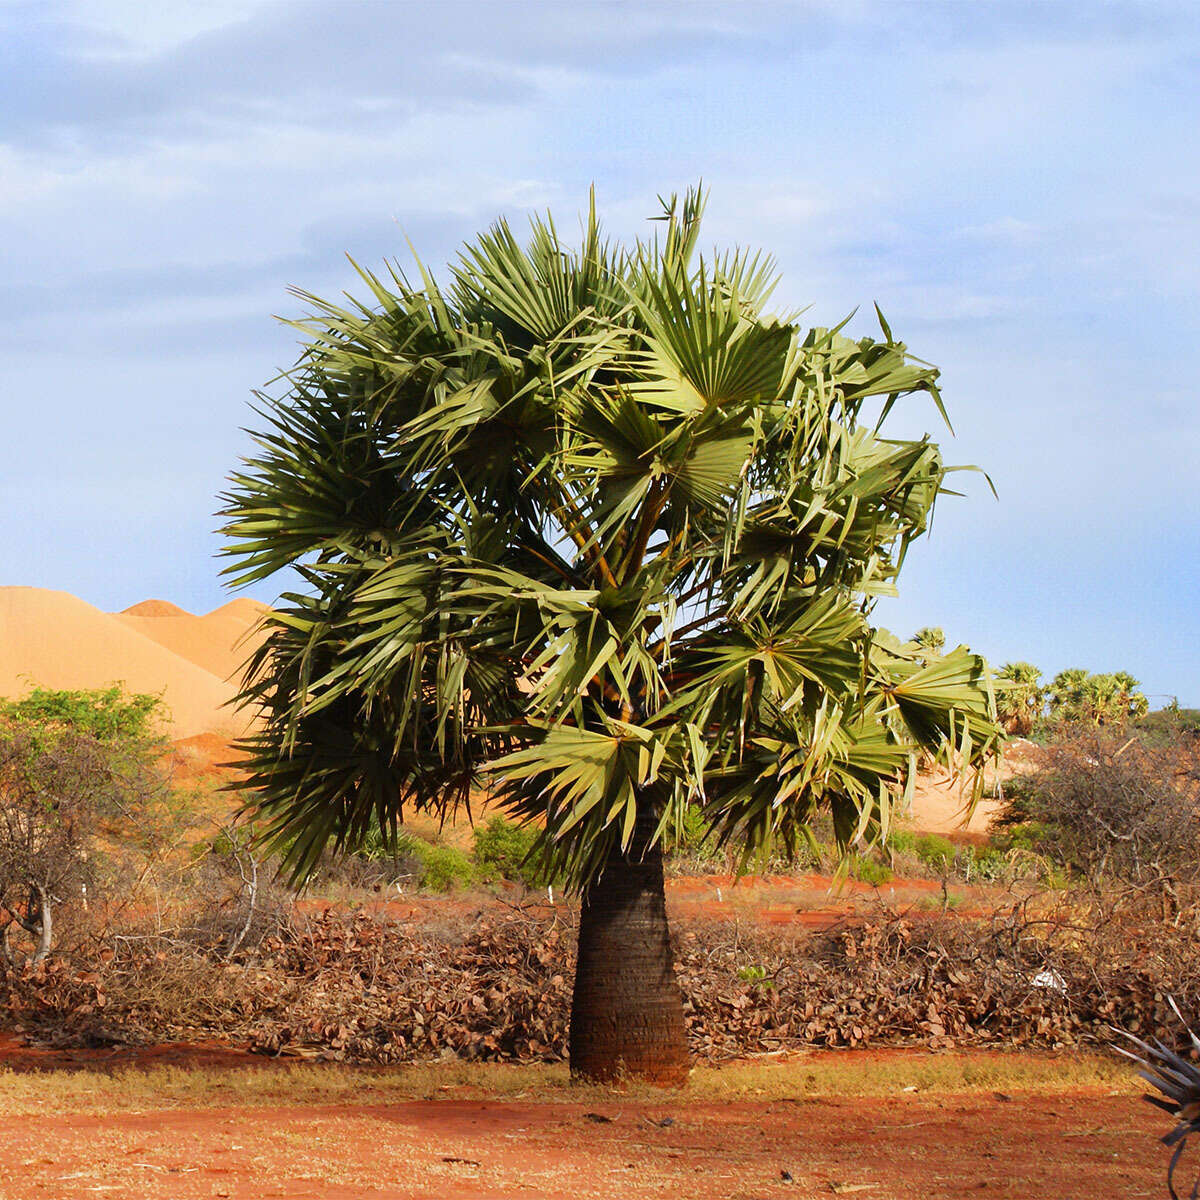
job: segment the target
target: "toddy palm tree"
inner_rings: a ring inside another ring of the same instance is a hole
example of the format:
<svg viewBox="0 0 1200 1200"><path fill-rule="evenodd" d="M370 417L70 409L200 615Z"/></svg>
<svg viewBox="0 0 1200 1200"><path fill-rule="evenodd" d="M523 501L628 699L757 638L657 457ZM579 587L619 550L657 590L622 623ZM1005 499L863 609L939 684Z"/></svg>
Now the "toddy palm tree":
<svg viewBox="0 0 1200 1200"><path fill-rule="evenodd" d="M1007 733L1020 736L1028 736L1044 709L1046 701L1046 689L1040 684L1041 672L1035 665L1025 661L1005 663L997 675L1000 685L997 689L997 708L998 716Z"/></svg>
<svg viewBox="0 0 1200 1200"><path fill-rule="evenodd" d="M1148 712L1148 699L1139 691L1140 683L1126 671L1093 674L1081 668L1069 668L1058 673L1050 684L1048 692L1052 715L1068 721L1086 722L1096 725L1122 725L1131 720L1138 720Z"/></svg>
<svg viewBox="0 0 1200 1200"><path fill-rule="evenodd" d="M341 306L308 295L307 345L280 398L263 400L260 452L233 475L224 513L235 583L250 583L291 567L302 582L268 617L269 636L250 662L243 700L262 707L262 728L248 740L248 800L299 879L326 848L351 849L375 826L391 837L407 810L447 812L487 785L494 801L539 829L538 853L583 896L569 1054L577 1075L679 1078L688 1064L680 996L674 977L663 892L661 839L687 803L700 804L716 838L756 853L774 843L792 851L815 813L828 808L844 844L887 828L890 795L905 788L916 752L937 749L972 769L994 748L998 734L984 661L961 648L927 665L870 625L873 598L891 591L908 545L924 531L948 471L934 442L884 438L880 432L898 399L920 391L941 408L934 368L910 358L880 316L884 340L856 340L765 311L774 276L770 260L741 252L698 256L701 194L665 201L660 235L624 250L603 240L592 204L578 249L564 246L551 220L536 220L525 247L502 221L463 249L446 285L360 271L372 299Z"/></svg>
<svg viewBox="0 0 1200 1200"><path fill-rule="evenodd" d="M923 652L926 657L940 655L945 649L945 633L940 627L921 627L913 635L910 641Z"/></svg>

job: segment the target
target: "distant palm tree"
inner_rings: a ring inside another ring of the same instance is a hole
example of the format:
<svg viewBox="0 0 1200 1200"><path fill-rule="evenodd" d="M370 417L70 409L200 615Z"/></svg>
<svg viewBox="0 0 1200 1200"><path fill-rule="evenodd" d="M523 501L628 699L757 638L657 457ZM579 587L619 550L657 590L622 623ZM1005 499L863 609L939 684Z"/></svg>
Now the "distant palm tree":
<svg viewBox="0 0 1200 1200"><path fill-rule="evenodd" d="M921 650L930 652L933 656L940 655L944 650L946 640L944 631L939 627L923 627L914 633L911 642Z"/></svg>
<svg viewBox="0 0 1200 1200"><path fill-rule="evenodd" d="M1064 719L1100 725L1120 724L1143 717L1149 708L1147 698L1139 691L1140 683L1126 671L1092 674L1081 668L1068 668L1055 676L1048 690L1052 714Z"/></svg>
<svg viewBox="0 0 1200 1200"><path fill-rule="evenodd" d="M998 715L1007 733L1020 736L1027 736L1032 732L1034 724L1045 708L1046 690L1040 685L1041 671L1031 663L1022 661L1005 664L998 673L996 690Z"/></svg>
<svg viewBox="0 0 1200 1200"><path fill-rule="evenodd" d="M917 751L936 749L978 768L998 740L985 663L962 648L926 666L868 623L874 596L891 591L908 545L923 533L948 470L932 441L884 438L880 430L902 395L924 391L940 406L935 369L909 358L881 318L884 341L801 327L763 309L774 282L770 260L740 252L697 257L701 195L665 202L661 237L623 251L602 239L593 209L577 250L563 245L551 221L537 220L524 248L503 221L463 250L448 288L362 272L372 302L343 307L310 296L309 345L279 400L264 400L261 451L235 474L224 514L237 583L293 568L302 583L267 619L268 638L252 660L245 700L260 705L265 723L251 739L245 789L297 878L309 873L327 845L351 849L378 826L390 837L407 810L449 811L489 780L496 801L540 830L538 853L583 896L569 1054L578 1075L677 1078L688 1068L682 1007L673 971L663 889L662 838L698 802L717 842L794 851L816 813L829 809L842 844L887 828L890 795L905 789Z"/></svg>

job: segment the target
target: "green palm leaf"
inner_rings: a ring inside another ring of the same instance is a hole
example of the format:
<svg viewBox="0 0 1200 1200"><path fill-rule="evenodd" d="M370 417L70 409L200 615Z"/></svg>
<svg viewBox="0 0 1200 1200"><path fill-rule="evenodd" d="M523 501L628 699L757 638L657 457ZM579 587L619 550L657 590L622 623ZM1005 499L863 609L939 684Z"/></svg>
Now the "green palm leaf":
<svg viewBox="0 0 1200 1200"><path fill-rule="evenodd" d="M243 700L261 712L244 791L301 877L328 846L351 847L377 825L392 832L409 810L445 811L485 784L520 819L536 823L546 864L582 888L651 816L659 838L683 804L702 803L720 838L755 852L800 844L817 812L832 811L840 839L868 838L887 828L891 799L910 787L914 757L927 750L973 772L996 750L998 735L986 663L963 648L923 663L871 626L873 597L895 591L908 546L925 532L949 470L932 440L885 436L894 409L914 393L941 405L936 369L911 357L880 316L883 340L849 338L842 327L808 329L765 308L776 276L769 257L741 252L698 255L702 194L666 199L659 236L624 250L605 242L592 205L578 245L565 245L550 218L537 218L524 242L502 221L464 248L443 288L423 266L418 279L359 270L369 301L334 303L307 296L306 353L262 407L256 450L233 476L224 509L230 577L247 584L290 567L302 582L267 621L267 638L250 665Z"/></svg>

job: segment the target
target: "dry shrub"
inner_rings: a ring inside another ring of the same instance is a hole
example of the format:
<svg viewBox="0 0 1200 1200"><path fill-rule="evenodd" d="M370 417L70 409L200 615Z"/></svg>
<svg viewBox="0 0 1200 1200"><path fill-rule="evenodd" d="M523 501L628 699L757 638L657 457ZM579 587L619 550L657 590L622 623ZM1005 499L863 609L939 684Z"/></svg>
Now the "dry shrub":
<svg viewBox="0 0 1200 1200"><path fill-rule="evenodd" d="M558 914L515 912L509 917L441 928L331 911L311 919L293 913L258 943L223 962L220 950L165 938L119 939L94 961L71 968L62 959L8 980L5 999L14 1023L41 1040L148 1042L216 1038L234 1040L269 1054L375 1063L452 1058L548 1062L565 1057L575 928ZM1165 997L1174 993L1188 1014L1197 1012L1200 960L1195 929L1168 924L1082 926L1062 916L1015 909L990 921L970 921L948 915L908 917L886 912L827 931L740 930L729 922L683 925L677 934L677 962L692 1050L709 1061L808 1045L1011 1045L1048 1047L1107 1040L1109 1024L1166 1037L1174 1025Z"/></svg>
<svg viewBox="0 0 1200 1200"><path fill-rule="evenodd" d="M708 1059L803 1045L850 1047L862 1045L1010 1045L1050 1047L1108 1040L1109 1024L1166 1032L1174 1023L1164 998L1169 991L1194 1008L1200 959L1191 938L1172 926L1144 930L1081 927L1059 917L1031 917L1021 908L985 921L943 915L914 919L884 912L875 920L849 922L833 932L781 942L775 934L758 930L734 944L695 931L684 934L681 969L694 1048Z"/></svg>
<svg viewBox="0 0 1200 1200"><path fill-rule="evenodd" d="M1135 910L1148 904L1167 917L1187 908L1200 883L1200 739L1183 727L1152 740L1141 738L1125 730L1066 726L1040 754L1037 771L1017 781L1001 821L1034 823L1041 852L1069 867L1098 903Z"/></svg>

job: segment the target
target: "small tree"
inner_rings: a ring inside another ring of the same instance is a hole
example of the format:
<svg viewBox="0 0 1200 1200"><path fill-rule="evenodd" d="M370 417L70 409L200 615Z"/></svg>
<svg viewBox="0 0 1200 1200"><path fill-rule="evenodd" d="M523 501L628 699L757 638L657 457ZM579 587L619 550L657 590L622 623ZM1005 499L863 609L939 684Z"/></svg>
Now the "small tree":
<svg viewBox="0 0 1200 1200"><path fill-rule="evenodd" d="M963 647L928 664L870 625L873 597L892 591L908 545L924 532L948 470L933 442L881 436L900 397L920 391L940 406L935 369L909 357L880 316L883 340L854 340L765 310L774 282L770 261L743 252L698 256L700 195L665 203L661 238L622 250L603 239L592 210L578 250L563 245L552 222L538 220L524 249L503 222L464 249L449 286L362 274L374 302L343 307L315 299L307 349L278 401L266 400L260 454L236 474L225 512L236 581L251 582L293 567L303 584L271 614L243 696L263 712L262 730L249 739L245 789L298 878L310 871L327 844L353 848L377 825L393 837L406 809L448 811L489 780L499 803L536 830L544 864L583 896L569 1049L574 1073L604 1079L619 1071L672 1080L687 1070L685 1031L666 918L661 842L697 801L717 840L749 855L811 839L809 819L828 808L844 846L888 827L891 794L905 790L917 753L929 748L977 768L997 739L985 663Z"/></svg>
<svg viewBox="0 0 1200 1200"><path fill-rule="evenodd" d="M0 949L9 965L18 966L21 956L11 937L15 928L27 935L29 964L39 965L54 948L55 914L60 906L83 903L112 864L105 847L103 835L117 833L131 844L147 841L153 828L147 814L166 797L167 784L155 761L161 745L152 728L158 701L147 696L124 697L119 689L86 692L38 690L22 701L0 704Z"/></svg>

